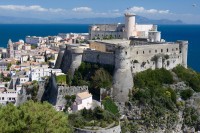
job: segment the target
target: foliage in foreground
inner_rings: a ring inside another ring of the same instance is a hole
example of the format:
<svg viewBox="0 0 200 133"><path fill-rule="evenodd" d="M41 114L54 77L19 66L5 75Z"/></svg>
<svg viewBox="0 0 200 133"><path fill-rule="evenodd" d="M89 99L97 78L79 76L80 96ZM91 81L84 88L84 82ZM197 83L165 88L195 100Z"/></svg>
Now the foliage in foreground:
<svg viewBox="0 0 200 133"><path fill-rule="evenodd" d="M72 114L69 115L69 120L72 125L72 126L80 128L84 128L85 126L96 127L100 127L104 128L111 124L118 124L118 120L116 116L115 116L111 113L107 111L100 108L101 107L97 107L93 110L89 109L90 110L85 109L85 108L82 110L76 113Z"/></svg>
<svg viewBox="0 0 200 133"><path fill-rule="evenodd" d="M72 132L70 127L68 124L68 120L67 115L61 112L57 112L51 105L45 102L44 103L40 103L31 101L29 101L18 107L16 107L12 104L7 104L9 105L0 107L0 131L3 133L34 133L32 132L37 133L35 132L42 133L55 133L59 132L66 133Z"/></svg>

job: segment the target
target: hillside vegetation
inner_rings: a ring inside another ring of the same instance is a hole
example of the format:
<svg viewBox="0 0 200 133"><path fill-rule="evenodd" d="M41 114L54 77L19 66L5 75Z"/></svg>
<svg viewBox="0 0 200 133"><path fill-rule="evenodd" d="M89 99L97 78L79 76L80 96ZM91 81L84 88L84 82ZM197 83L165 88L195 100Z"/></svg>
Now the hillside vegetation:
<svg viewBox="0 0 200 133"><path fill-rule="evenodd" d="M122 122L123 128L123 132L129 131L134 132L140 131L157 132L161 131L163 128L166 131L171 132L175 128L177 124L182 124L183 128L189 127L198 130L199 128L198 126L200 118L197 112L197 108L190 105L186 104L188 99L192 98L194 91L199 92L200 82L199 74L194 71L190 69L186 69L182 66L178 66L172 70L173 72L165 69L159 69L153 70L149 69L145 71L138 73L134 76L134 87L132 91L129 95L131 101L125 105L129 108L137 107L139 111L133 110L129 110L130 116L132 120ZM178 82L173 80L174 79L173 71L177 76L180 81L184 81L186 84L186 88L183 88L183 90L178 89L175 87L171 88L170 85L176 84ZM180 111L183 116L183 120L181 123L179 117Z"/></svg>
<svg viewBox="0 0 200 133"><path fill-rule="evenodd" d="M68 85L79 86L85 85L89 86L89 90L94 94L99 95L100 91L100 88L111 88L112 84L112 77L114 69L114 67L110 65L103 65L92 63L82 62L78 69L76 70L75 71L73 78L72 77L70 74L67 74L67 83Z"/></svg>

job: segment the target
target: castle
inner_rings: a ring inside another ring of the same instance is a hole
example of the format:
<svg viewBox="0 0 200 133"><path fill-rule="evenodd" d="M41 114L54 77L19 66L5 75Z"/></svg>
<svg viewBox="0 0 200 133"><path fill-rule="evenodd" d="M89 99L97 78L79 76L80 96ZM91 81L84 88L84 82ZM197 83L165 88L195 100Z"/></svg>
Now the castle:
<svg viewBox="0 0 200 133"><path fill-rule="evenodd" d="M75 70L80 66L81 62L89 62L94 63L114 65L115 67L115 71L113 77L113 97L116 102L124 102L128 101L128 95L129 91L133 86L133 77L135 73L143 71L148 69L165 68L169 70L175 67L179 64L187 68L188 41L184 41L180 40L175 42L165 42L165 40L161 39L161 32L157 31L157 25L140 25L136 24L135 19L135 14L129 13L125 13L125 24L117 24L95 25L91 25L89 32L90 37L89 44L77 44L67 45L67 47L60 50L58 58L56 65L57 69L59 66L65 73L69 71L73 74Z"/></svg>

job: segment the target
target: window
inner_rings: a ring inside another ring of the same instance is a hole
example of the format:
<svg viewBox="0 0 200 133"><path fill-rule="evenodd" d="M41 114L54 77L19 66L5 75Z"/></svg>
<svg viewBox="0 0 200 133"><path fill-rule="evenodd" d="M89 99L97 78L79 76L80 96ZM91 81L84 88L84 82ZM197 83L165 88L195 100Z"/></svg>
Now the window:
<svg viewBox="0 0 200 133"><path fill-rule="evenodd" d="M143 55L145 53L143 50Z"/></svg>
<svg viewBox="0 0 200 133"><path fill-rule="evenodd" d="M178 51L178 48L176 48L176 51Z"/></svg>
<svg viewBox="0 0 200 133"><path fill-rule="evenodd" d="M4 100L4 97L2 97L2 100Z"/></svg>
<svg viewBox="0 0 200 133"><path fill-rule="evenodd" d="M161 52L163 52L163 49L161 49Z"/></svg>
<svg viewBox="0 0 200 133"><path fill-rule="evenodd" d="M135 53L138 54L138 51Z"/></svg>
<svg viewBox="0 0 200 133"><path fill-rule="evenodd" d="M127 56L127 51L125 53Z"/></svg>
<svg viewBox="0 0 200 133"><path fill-rule="evenodd" d="M174 51L174 49L171 50Z"/></svg>
<svg viewBox="0 0 200 133"><path fill-rule="evenodd" d="M155 50L155 53L157 53L157 50Z"/></svg>
<svg viewBox="0 0 200 133"><path fill-rule="evenodd" d="M167 51L168 53L168 49L167 47Z"/></svg>
<svg viewBox="0 0 200 133"><path fill-rule="evenodd" d="M151 53L151 50L149 50L149 53Z"/></svg>

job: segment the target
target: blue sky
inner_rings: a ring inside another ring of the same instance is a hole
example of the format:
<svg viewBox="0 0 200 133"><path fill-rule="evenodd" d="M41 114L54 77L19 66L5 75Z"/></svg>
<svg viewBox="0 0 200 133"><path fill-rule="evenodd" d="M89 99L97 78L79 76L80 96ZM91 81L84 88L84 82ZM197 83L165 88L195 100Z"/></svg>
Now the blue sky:
<svg viewBox="0 0 200 133"><path fill-rule="evenodd" d="M102 17L115 17L122 16L128 7L129 11L142 16L154 19L170 19L175 20L180 19L187 23L200 24L200 0L0 0L0 15L3 16L29 17L35 18L48 19L74 18L79 18Z"/></svg>

